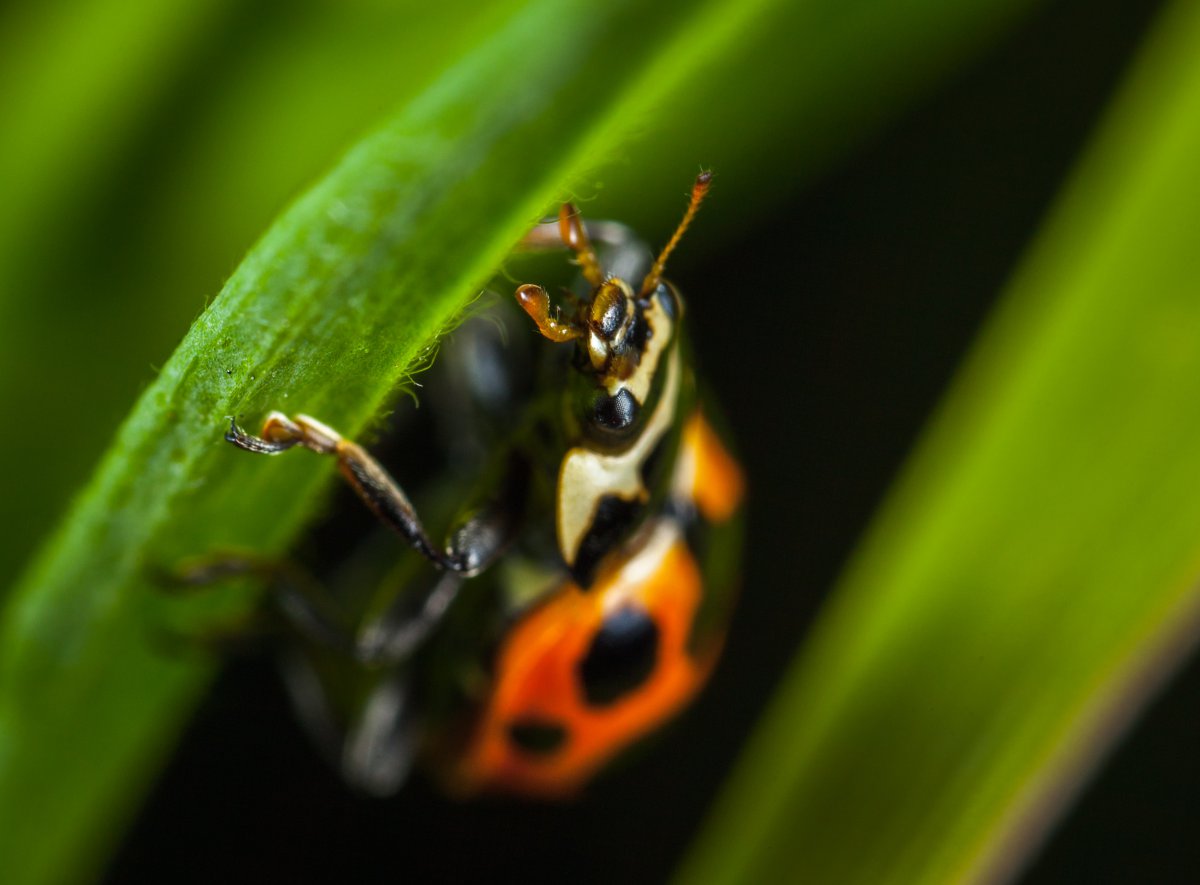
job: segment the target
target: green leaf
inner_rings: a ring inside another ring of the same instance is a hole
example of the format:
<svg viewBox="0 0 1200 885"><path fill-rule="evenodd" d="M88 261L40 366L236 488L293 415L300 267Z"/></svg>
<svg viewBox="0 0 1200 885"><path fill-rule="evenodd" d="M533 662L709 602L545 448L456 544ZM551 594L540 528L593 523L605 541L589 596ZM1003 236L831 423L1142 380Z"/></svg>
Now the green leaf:
<svg viewBox="0 0 1200 885"><path fill-rule="evenodd" d="M1196 641L1200 615L1200 283L1195 257L1200 218L1200 7L1180 1L1162 18L1128 84L823 613L683 869L679 881L705 883L775 881L857 883L994 881L1019 867L1055 815L1163 674Z"/></svg>
<svg viewBox="0 0 1200 885"><path fill-rule="evenodd" d="M165 85L221 19L229 0L192 0L143 6L103 0L81 0L72 4L10 5L0 16L0 115L5 121L5 136L0 141L0 180L4 185L4 200L0 202L0 280L7 282L11 264L57 212L97 180L96 170L109 164L144 118ZM0 285L0 308L16 293Z"/></svg>

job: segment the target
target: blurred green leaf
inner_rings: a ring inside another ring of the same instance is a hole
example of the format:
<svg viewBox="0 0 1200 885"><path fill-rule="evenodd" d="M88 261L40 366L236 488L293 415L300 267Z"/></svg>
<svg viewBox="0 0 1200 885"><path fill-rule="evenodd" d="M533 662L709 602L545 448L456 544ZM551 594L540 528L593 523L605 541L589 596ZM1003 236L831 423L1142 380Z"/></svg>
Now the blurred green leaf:
<svg viewBox="0 0 1200 885"><path fill-rule="evenodd" d="M92 187L102 171L122 149L178 70L224 15L229 0L185 0L168 4L139 5L103 0L82 0L67 4L14 4L0 12L0 117L4 122L4 136L0 141L0 183L5 198L0 202L0 280L7 280L25 248L37 238L52 217L75 199L74 192ZM0 308L15 293L0 285Z"/></svg>
<svg viewBox="0 0 1200 885"><path fill-rule="evenodd" d="M679 881L888 883L995 881L1018 868L1092 764L1179 656L1195 642L1200 616L1200 279L1195 260L1200 217L1200 6L1180 1L1161 19L1133 75L922 443L852 562L684 866Z"/></svg>

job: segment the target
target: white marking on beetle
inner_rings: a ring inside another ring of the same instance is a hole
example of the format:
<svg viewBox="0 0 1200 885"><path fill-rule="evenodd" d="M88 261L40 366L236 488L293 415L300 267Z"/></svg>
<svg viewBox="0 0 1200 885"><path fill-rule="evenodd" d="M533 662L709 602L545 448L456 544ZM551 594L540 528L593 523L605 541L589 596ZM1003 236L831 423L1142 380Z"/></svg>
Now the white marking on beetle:
<svg viewBox="0 0 1200 885"><path fill-rule="evenodd" d="M637 439L628 450L614 455L606 455L584 447L574 447L567 452L560 467L557 497L557 530L560 552L568 565L574 565L582 541L593 521L601 498L609 494L628 500L644 500L648 494L641 477L641 467L661 438L666 434L674 420L679 387L680 357L677 347L670 355L665 382L658 405Z"/></svg>

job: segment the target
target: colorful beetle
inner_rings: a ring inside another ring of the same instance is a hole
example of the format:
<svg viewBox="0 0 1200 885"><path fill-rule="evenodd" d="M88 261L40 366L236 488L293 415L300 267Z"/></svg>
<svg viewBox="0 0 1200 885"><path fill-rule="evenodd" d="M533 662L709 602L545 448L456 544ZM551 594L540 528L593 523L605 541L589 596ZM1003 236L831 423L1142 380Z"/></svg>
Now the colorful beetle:
<svg viewBox="0 0 1200 885"><path fill-rule="evenodd" d="M402 783L414 754L423 756L452 792L503 791L542 796L570 795L612 757L676 713L702 686L719 653L734 591L740 540L741 471L703 414L682 328L683 300L661 272L710 187L708 172L696 179L685 216L666 247L647 269L648 253L621 224L582 222L574 205L564 204L556 222L537 226L524 240L525 248L573 250L586 287L564 317L537 284L518 287L516 301L545 338L573 349L542 345L543 384L520 383L496 326L475 321L438 359L449 363L450 400L477 423L503 426L488 443L483 488L449 528L444 547L434 543L400 484L365 450L313 418L271 412L257 437L232 424L225 439L249 452L273 454L298 446L335 458L346 481L379 519L417 551L380 592L351 613L294 568L229 557L211 558L189 570L193 584L241 571L271 576L280 608L304 637L286 670L295 704L352 782L373 793L390 793ZM642 272L637 290L624 281ZM592 243L605 247L603 265Z"/></svg>

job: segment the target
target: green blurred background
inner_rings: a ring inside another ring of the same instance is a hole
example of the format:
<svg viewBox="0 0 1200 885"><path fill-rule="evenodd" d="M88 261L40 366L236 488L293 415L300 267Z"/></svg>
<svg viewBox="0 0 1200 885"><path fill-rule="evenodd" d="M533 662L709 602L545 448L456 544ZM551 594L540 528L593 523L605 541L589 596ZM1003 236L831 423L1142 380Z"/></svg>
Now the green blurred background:
<svg viewBox="0 0 1200 885"><path fill-rule="evenodd" d="M677 215L687 183L701 163L718 171L711 203L671 266L688 299L701 365L734 426L753 486L745 595L721 670L699 704L642 757L598 783L583 802L564 809L509 802L447 803L420 779L388 803L351 797L315 755L290 717L267 653L231 663L204 706L109 872L109 881L462 881L484 877L530 881L662 881L676 865L822 600L1081 151L1159 7L1157 3L1065 0L1055 3L916 4L855 11L835 2L806 4L796 33L753 34L742 55L693 87L582 185L589 214L626 220L660 243ZM389 110L420 92L441 66L500 21L515 3L445 4L434 13L383 2L186 2L114 15L114 4L94 0L71 9L9 5L0 20L0 184L0 403L14 428L0 440L9 473L0 502L0 585L8 586L91 470L132 402L270 220ZM1156 707L1027 873L1024 882L1196 881L1188 855L1199 785L1194 671ZM70 53L47 65L43 46Z"/></svg>

